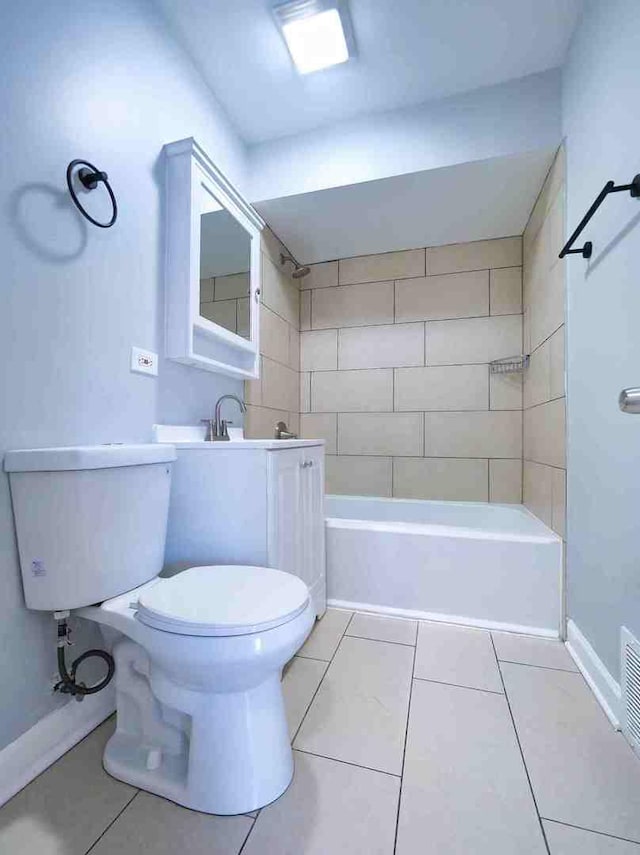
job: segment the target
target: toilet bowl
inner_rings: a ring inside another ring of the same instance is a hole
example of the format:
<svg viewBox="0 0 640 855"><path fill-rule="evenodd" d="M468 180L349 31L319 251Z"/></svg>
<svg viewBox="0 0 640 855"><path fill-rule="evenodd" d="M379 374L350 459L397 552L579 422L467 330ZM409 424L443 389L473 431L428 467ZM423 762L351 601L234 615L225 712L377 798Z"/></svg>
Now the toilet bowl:
<svg viewBox="0 0 640 855"><path fill-rule="evenodd" d="M113 653L116 663L117 727L105 750L104 768L116 778L196 810L216 814L246 813L272 802L288 787L294 770L281 686L282 668L302 645L316 618L306 585L295 576L272 569L238 566L192 568L168 579L158 579L95 607L81 608L74 613L116 631Z"/></svg>
<svg viewBox="0 0 640 855"><path fill-rule="evenodd" d="M112 445L9 451L3 465L9 474L26 606L55 613L59 620L71 614L99 623L115 661L117 727L104 752L104 768L116 778L201 812L233 815L252 811L276 799L287 788L294 770L281 685L281 672L310 632L316 615L306 584L296 576L269 568L232 565L193 567L169 578L161 577L165 543L171 471L176 449L168 445Z"/></svg>

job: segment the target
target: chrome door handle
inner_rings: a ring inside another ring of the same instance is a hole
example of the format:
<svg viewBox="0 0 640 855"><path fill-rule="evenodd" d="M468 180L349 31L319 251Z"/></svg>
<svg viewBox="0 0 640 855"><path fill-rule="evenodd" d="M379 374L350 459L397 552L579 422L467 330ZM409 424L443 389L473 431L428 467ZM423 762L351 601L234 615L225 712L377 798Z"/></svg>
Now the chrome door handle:
<svg viewBox="0 0 640 855"><path fill-rule="evenodd" d="M620 411L631 414L640 414L640 388L630 388L621 390L618 401Z"/></svg>

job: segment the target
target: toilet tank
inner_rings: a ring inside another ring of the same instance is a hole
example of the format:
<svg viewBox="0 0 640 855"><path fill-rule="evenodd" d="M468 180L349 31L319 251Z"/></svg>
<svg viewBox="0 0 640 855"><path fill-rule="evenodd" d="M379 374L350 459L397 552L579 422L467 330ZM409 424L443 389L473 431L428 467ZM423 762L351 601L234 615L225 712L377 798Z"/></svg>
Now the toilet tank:
<svg viewBox="0 0 640 855"><path fill-rule="evenodd" d="M156 576L163 566L172 463L176 458L175 448L170 445L111 445L10 451L5 454L4 469L8 472L26 604L29 608L48 611L70 609L100 602L132 589Z"/></svg>

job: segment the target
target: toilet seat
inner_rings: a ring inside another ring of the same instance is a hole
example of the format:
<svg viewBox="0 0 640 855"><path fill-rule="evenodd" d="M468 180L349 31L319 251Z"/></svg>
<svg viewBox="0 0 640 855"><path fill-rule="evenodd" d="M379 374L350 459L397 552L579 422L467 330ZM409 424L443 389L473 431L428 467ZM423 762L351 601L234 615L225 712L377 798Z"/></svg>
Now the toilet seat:
<svg viewBox="0 0 640 855"><path fill-rule="evenodd" d="M270 568L239 565L194 567L167 579L161 579L155 584L141 592L137 605L136 618L145 625L166 632L191 636L234 636L251 634L274 628L290 621L303 612L309 601L309 589L299 578L288 573Z"/></svg>

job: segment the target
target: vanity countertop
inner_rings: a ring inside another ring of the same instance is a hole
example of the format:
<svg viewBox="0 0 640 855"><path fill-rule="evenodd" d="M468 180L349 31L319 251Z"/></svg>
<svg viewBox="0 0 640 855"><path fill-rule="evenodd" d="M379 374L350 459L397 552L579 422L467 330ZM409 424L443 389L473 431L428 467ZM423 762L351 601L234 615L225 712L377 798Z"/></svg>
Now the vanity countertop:
<svg viewBox="0 0 640 855"><path fill-rule="evenodd" d="M243 439L241 440L219 441L174 441L170 443L178 452L184 449L217 450L233 450L260 449L275 450L324 445L324 439L289 439L285 440L267 439Z"/></svg>

